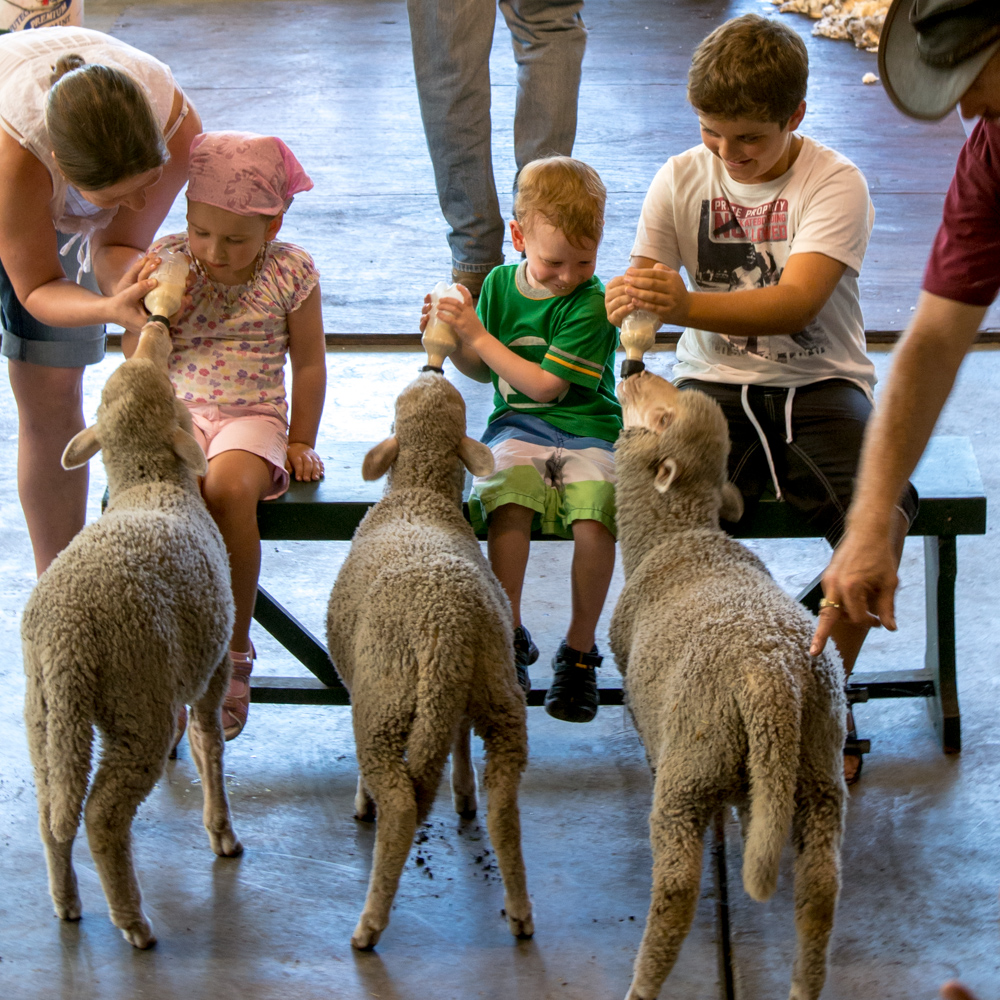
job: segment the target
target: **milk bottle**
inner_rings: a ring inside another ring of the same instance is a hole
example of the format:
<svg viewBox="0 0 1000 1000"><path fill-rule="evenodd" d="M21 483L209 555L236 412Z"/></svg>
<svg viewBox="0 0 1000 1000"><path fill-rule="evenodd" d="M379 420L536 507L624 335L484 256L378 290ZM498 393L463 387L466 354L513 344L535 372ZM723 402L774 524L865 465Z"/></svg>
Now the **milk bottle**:
<svg viewBox="0 0 1000 1000"><path fill-rule="evenodd" d="M189 268L189 260L185 255L172 251L163 251L160 255L161 262L149 277L157 279L157 286L145 296L144 303L152 318L162 320L165 326L169 326L167 318L179 310L183 299Z"/></svg>
<svg viewBox="0 0 1000 1000"><path fill-rule="evenodd" d="M654 346L656 331L662 323L656 314L646 310L638 309L630 313L623 319L620 334L620 343L626 354L620 369L620 377L624 379L645 370L643 355Z"/></svg>
<svg viewBox="0 0 1000 1000"><path fill-rule="evenodd" d="M437 283L430 293L431 307L421 342L428 358L428 363L422 370L436 370L443 373L443 361L459 347L459 339L450 325L437 317L437 304L441 298L450 298L462 303L462 296L457 284L447 284L442 281Z"/></svg>

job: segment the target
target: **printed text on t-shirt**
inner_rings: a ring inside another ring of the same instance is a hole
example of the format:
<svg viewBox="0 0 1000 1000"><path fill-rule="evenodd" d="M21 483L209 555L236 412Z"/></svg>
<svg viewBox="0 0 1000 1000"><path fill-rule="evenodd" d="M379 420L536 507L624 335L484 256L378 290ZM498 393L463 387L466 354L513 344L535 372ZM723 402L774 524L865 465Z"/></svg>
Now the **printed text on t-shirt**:
<svg viewBox="0 0 1000 1000"><path fill-rule="evenodd" d="M749 207L734 205L726 197L712 198L712 216L711 237L714 242L743 242L762 243L788 240L788 200L783 198L759 206Z"/></svg>

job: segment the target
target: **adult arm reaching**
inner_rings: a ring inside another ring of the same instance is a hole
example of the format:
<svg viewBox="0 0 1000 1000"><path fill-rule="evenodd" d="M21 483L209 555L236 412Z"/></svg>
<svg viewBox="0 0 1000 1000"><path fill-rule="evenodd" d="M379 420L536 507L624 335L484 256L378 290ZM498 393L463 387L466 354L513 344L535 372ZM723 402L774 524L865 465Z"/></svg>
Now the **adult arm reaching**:
<svg viewBox="0 0 1000 1000"><path fill-rule="evenodd" d="M919 460L956 377L961 361L971 346L988 307L1000 289L1000 170L997 166L1000 139L1000 7L985 0L970 0L961 4L927 3L919 9L915 0L895 0L886 15L879 51L880 74L888 96L904 114L927 121L944 117L958 102L964 119L981 118L960 153L914 317L897 350L893 370L878 412L867 428L858 481L848 515L846 532L823 578L824 602L810 652L819 653L837 620L876 621L895 630L894 595L898 579L891 561L890 523L904 484ZM933 50L936 62L924 58ZM945 54L952 57L943 71Z"/></svg>
<svg viewBox="0 0 1000 1000"><path fill-rule="evenodd" d="M880 622L885 627L895 631L894 595L898 580L890 530L899 498L924 450L952 386L961 363L976 336L986 310L922 292L914 318L897 348L896 356L884 396L866 432L857 487L848 516L847 530L823 577L824 596L829 603L822 608L810 652L815 656L822 650L835 622L842 616L856 624Z"/></svg>

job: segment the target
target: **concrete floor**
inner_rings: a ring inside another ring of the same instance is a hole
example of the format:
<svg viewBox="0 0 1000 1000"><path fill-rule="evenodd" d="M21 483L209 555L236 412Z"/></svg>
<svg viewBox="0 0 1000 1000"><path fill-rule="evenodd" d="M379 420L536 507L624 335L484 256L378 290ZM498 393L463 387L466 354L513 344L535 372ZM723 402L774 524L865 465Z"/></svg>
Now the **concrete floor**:
<svg viewBox="0 0 1000 1000"><path fill-rule="evenodd" d="M226 749L233 818L247 851L240 860L215 859L200 824L201 794L187 745L140 811L134 829L140 881L160 942L151 952L135 953L111 925L84 838L75 852L85 915L80 924L62 924L52 916L36 825L34 795L21 718L20 612L34 583L27 536L15 491L16 418L7 378L0 376L0 736L0 1000L172 1000L181 998L450 1000L456 998L604 1000L625 995L648 904L650 864L646 827L650 782L642 751L622 709L604 709L590 726L569 726L529 709L531 763L521 787L525 858L537 915L534 941L514 943L500 915L502 891L483 830L458 823L443 796L407 869L390 925L374 955L352 953L348 940L364 898L374 832L351 819L355 762L348 709L257 706L243 735ZM994 527L984 538L959 539L958 645L964 752L945 758L919 702L873 702L856 710L860 729L873 743L860 784L852 791L844 855L844 887L831 954L826 1000L931 1000L943 979L959 975L987 1000L1000 996L998 933L1000 738L996 735L995 568L1000 556ZM415 295L437 278L443 250L425 163L419 179L421 210L367 236L373 245L384 239L401 261L415 253L418 272L387 283L385 269L359 268L360 296L351 288L346 243L334 247L331 329L401 329ZM332 469L342 441L377 441L387 434L393 399L422 362L415 354L350 352L329 354L330 385L319 448ZM773 901L752 905L740 887L734 829L727 836L737 996L744 1000L786 996L793 942L791 892L786 875ZM322 635L325 600L347 545L274 542L265 546L262 580L272 593ZM985 349L973 354L937 430L971 437L991 501L1000 496L1000 442L986 418L999 403L1000 354ZM569 546L546 545L533 553L525 594L526 619L542 649L537 682L565 627ZM663 998L708 1000L720 997L712 878L707 864L701 907ZM859 669L909 666L922 658L923 605L920 543L906 549L897 634L872 637ZM87 22L138 42L160 22L169 29L202 8L248 11L249 5L162 0L133 7L121 0L91 0ZM828 554L822 541L755 545L781 582L792 592L822 568ZM745 0L676 0L668 13L718 19L756 6ZM297 666L268 636L257 632L258 671L288 674ZM371 3L390 51L400 50L401 3ZM454 375L469 403L470 430L481 430L490 406L483 388ZM121 357L112 355L86 373L86 412L92 416L103 381ZM626 203L609 237L615 259L625 253L636 204ZM213 91L208 67L198 105L224 108L233 94ZM104 473L98 463L92 471L91 514L96 517ZM389 311L370 321L382 287L396 295ZM855 74L866 57L842 45L845 72ZM592 26L622 6L592 0ZM906 280L916 286L923 249L913 251ZM175 55L192 74L200 61L188 50ZM661 352L650 367L665 372L673 357ZM381 176L412 174L380 163ZM875 364L884 375L889 357L878 353ZM410 232L430 218L436 229ZM277 116L274 101L257 109Z"/></svg>
<svg viewBox="0 0 1000 1000"><path fill-rule="evenodd" d="M355 764L348 709L257 706L245 733L226 748L233 817L247 851L240 860L215 859L200 825L201 790L186 746L141 810L134 828L139 877L160 944L148 953L133 952L112 926L83 837L75 854L85 912L80 924L62 924L51 915L21 715L23 690L18 633L19 613L32 587L28 541L14 493L15 420L7 380L0 378L0 444L3 607L0 616L0 991L3 1000L181 998L449 1000L462 997L594 1000L624 996L647 909L650 863L645 824L651 785L640 745L621 709L605 708L590 726L570 726L529 709L531 761L522 786L525 856L537 912L537 937L521 944L510 938L500 914L502 891L482 828L459 824L443 794L431 817L426 840L407 865L390 926L374 955L352 953L348 939L364 898L374 832L351 819ZM872 702L857 709L859 725L874 747L851 798L844 855L844 888L833 940L826 1000L931 1000L943 979L959 974L987 1000L997 997L1000 745L995 726L997 691L994 567L1000 555L996 531L983 538L959 539L958 628L964 752L945 758L919 702ZM330 404L318 447L329 463L336 460L338 440L377 440L387 432L392 398L422 363L416 354L330 354ZM774 900L753 905L741 890L735 829L727 835L737 995L745 999L786 996L793 941L791 890L787 870ZM347 547L340 543L278 543L266 544L262 580L321 635L326 596ZM972 354L938 430L971 437L990 497L1000 497L1000 443L979 416L981 401L996 399L1000 353L986 350ZM662 997L704 1000L719 998L713 878L707 865L698 917ZM532 554L524 606L546 661L564 628L568 546L545 545ZM919 543L905 553L898 635L874 635L860 665L867 670L907 666L922 657L922 556ZM825 563L824 543L788 541L756 546L782 583L792 591ZM297 666L266 634L258 633L259 671L294 672ZM93 414L102 383L121 357L111 355L87 372L87 413ZM489 405L481 388L455 376L470 404L470 426L481 426ZM103 487L103 469L95 465L90 490L94 516ZM673 357L663 352L650 360L653 370L665 371ZM889 357L878 353L876 363L884 374Z"/></svg>

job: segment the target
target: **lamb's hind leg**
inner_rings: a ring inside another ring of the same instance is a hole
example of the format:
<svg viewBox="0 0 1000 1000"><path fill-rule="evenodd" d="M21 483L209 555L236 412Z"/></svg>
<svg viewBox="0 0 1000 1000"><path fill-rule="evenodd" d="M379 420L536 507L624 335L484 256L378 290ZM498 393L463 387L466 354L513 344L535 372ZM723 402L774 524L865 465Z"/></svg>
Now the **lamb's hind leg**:
<svg viewBox="0 0 1000 1000"><path fill-rule="evenodd" d="M57 842L51 833L47 759L46 755L46 708L40 687L29 674L27 681L25 705L26 729L30 754L34 768L40 833L45 850L50 892L56 916L61 919L74 921L80 919L82 908L72 858L73 840Z"/></svg>
<svg viewBox="0 0 1000 1000"><path fill-rule="evenodd" d="M378 750L387 751L384 756L372 751L370 742L365 751L362 747L367 741L358 733L359 760L363 777L363 787L368 789L375 801L377 813L376 839L371 874L364 908L351 939L352 946L359 950L369 950L375 946L388 923L391 908L416 829L417 807L414 786L403 762L401 751L390 750L382 740Z"/></svg>
<svg viewBox="0 0 1000 1000"><path fill-rule="evenodd" d="M376 810L375 803L365 786L362 775L359 772L354 804L355 810L354 814L356 819L363 822L373 822L376 818Z"/></svg>
<svg viewBox="0 0 1000 1000"><path fill-rule="evenodd" d="M171 746L175 722L171 706L165 705L145 718L143 731L105 733L103 753L86 806L85 815L89 845L109 906L109 917L133 946L143 950L156 942L152 927L142 910L141 894L135 873L131 845L131 826L137 808L147 796L162 773Z"/></svg>
<svg viewBox="0 0 1000 1000"><path fill-rule="evenodd" d="M646 926L634 967L634 975L626 1000L654 1000L675 962L682 944L690 929L697 905L702 868L704 835L708 821L718 799L708 773L698 770L698 761L678 755L659 762L649 823L653 862L653 885Z"/></svg>
<svg viewBox="0 0 1000 1000"><path fill-rule="evenodd" d="M221 721L221 704L228 687L230 672L229 659L227 655L215 672L204 695L192 708L192 717L189 732L189 742L202 783L203 797L203 820L214 854L225 857L234 857L242 853L243 848L233 829L229 804L225 784L223 763L224 739Z"/></svg>
<svg viewBox="0 0 1000 1000"><path fill-rule="evenodd" d="M796 814L793 821L795 918L797 942L789 1000L817 1000L826 978L827 952L840 886L840 847L843 825L843 786L827 780L800 791Z"/></svg>
<svg viewBox="0 0 1000 1000"><path fill-rule="evenodd" d="M471 733L469 721L465 719L460 725L453 745L451 757L451 784L453 804L456 813L463 819L470 820L476 817L477 810L476 774L471 756Z"/></svg>
<svg viewBox="0 0 1000 1000"><path fill-rule="evenodd" d="M486 754L484 782L488 797L487 826L504 884L506 917L511 933L520 938L530 938L534 932L532 903L527 890L525 869L522 852L518 796L520 777L527 763L527 735L524 702L513 703L507 712L497 707L499 700L494 704L491 716L482 731Z"/></svg>

